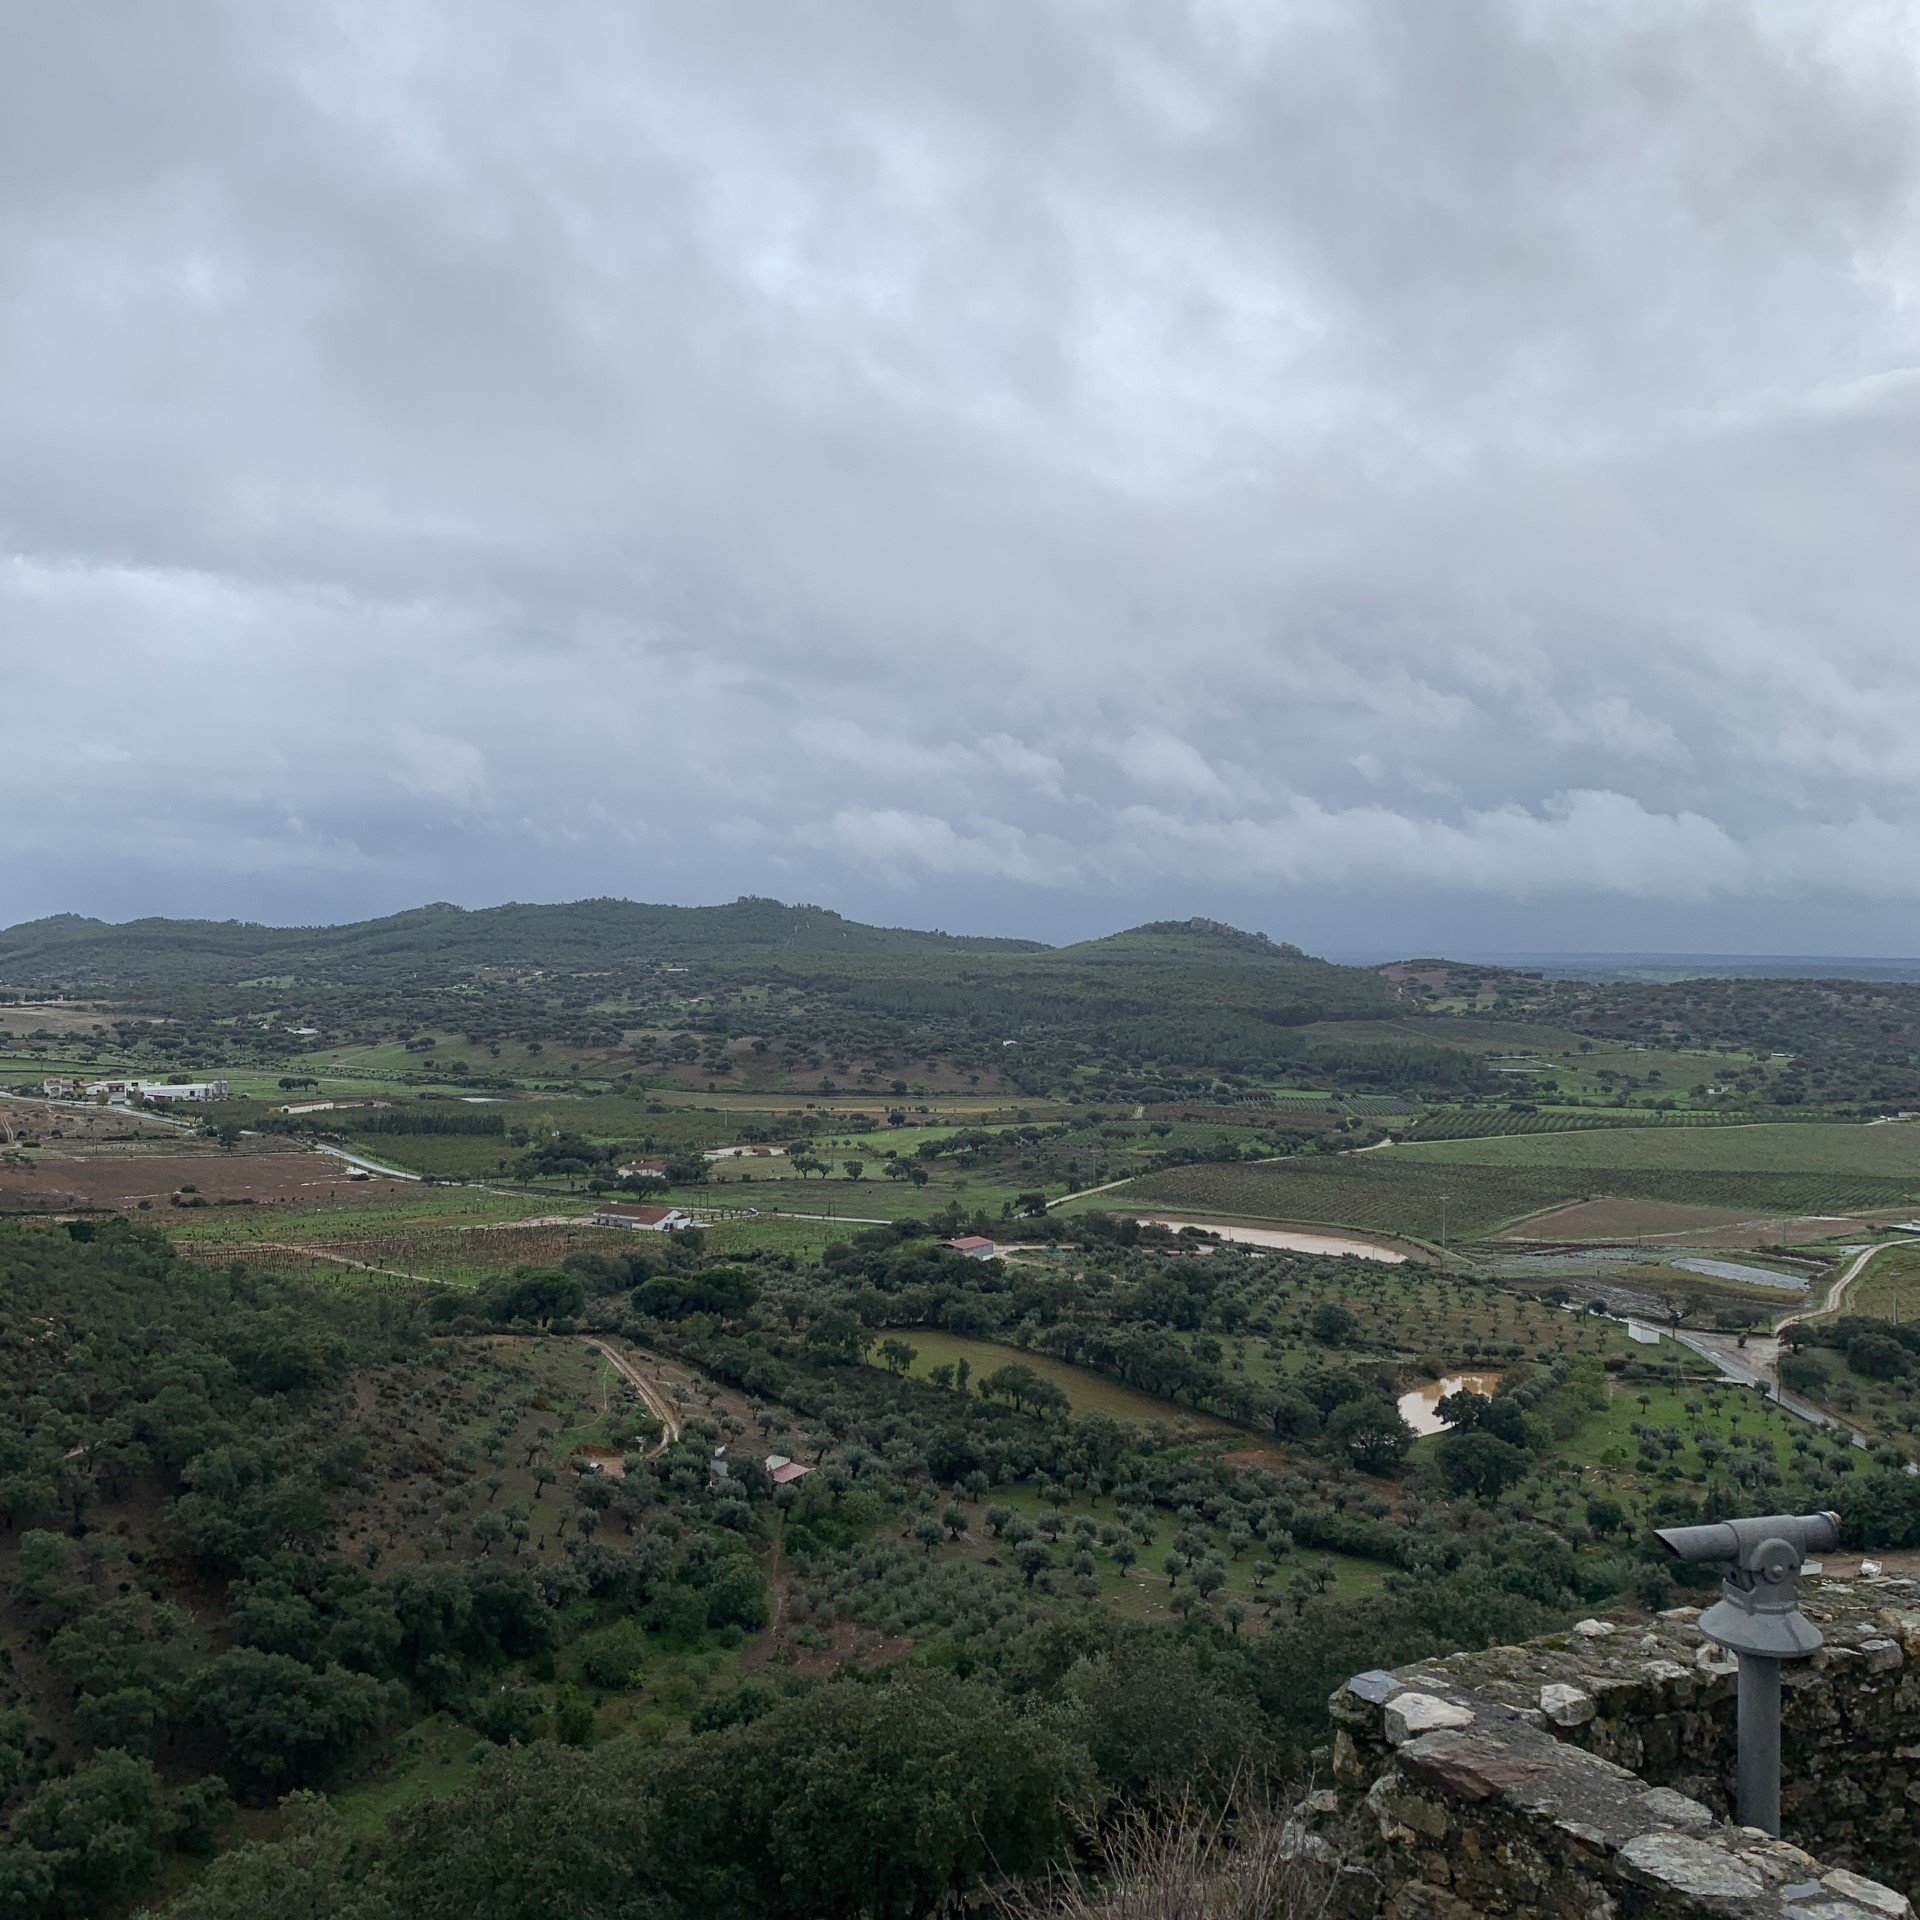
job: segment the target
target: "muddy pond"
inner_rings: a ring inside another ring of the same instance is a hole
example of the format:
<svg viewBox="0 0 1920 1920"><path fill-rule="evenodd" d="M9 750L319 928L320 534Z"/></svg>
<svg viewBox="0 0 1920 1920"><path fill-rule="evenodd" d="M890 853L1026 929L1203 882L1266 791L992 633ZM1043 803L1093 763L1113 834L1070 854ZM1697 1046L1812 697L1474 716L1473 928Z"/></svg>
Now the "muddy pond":
<svg viewBox="0 0 1920 1920"><path fill-rule="evenodd" d="M1429 1435L1447 1430L1447 1423L1437 1415L1438 1402L1455 1392L1466 1391L1491 1397L1498 1387L1501 1376L1498 1372L1469 1372L1448 1376L1424 1384L1399 1397L1397 1407L1401 1417L1417 1435Z"/></svg>
<svg viewBox="0 0 1920 1920"><path fill-rule="evenodd" d="M1155 1215L1138 1216L1140 1226L1159 1225L1177 1231L1185 1227L1198 1227L1222 1240L1242 1244L1332 1257L1351 1256L1393 1264L1405 1263L1408 1254L1384 1243L1360 1238L1284 1227L1265 1227L1198 1218Z"/></svg>

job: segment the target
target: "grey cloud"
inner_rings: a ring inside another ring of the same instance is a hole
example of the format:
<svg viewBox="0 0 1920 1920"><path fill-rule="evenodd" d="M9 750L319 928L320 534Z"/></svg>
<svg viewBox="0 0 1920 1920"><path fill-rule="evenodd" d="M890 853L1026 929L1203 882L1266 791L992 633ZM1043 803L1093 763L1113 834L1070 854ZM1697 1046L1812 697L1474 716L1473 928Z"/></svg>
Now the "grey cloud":
<svg viewBox="0 0 1920 1920"><path fill-rule="evenodd" d="M1919 823L1920 42L1902 5L1792 10L1764 0L1466 0L1187 0L830 0L802 9L486 0L192 0L163 14L30 10L0 77L0 805L0 907L346 914L425 898L796 891L878 914L1074 932L1150 911L1243 910L1273 931L1338 944L1470 905L1488 945L1590 945L1595 924L1696 947L1757 938L1915 944L1909 838Z"/></svg>

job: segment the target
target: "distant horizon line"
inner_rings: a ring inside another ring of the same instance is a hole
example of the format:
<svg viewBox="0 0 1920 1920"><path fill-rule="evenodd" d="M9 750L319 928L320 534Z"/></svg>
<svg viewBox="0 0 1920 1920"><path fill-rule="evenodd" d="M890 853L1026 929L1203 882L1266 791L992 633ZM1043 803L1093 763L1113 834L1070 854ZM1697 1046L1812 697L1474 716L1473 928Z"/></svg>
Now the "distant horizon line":
<svg viewBox="0 0 1920 1920"><path fill-rule="evenodd" d="M1920 976L1920 953L1838 953L1635 948L1479 948L1318 944L1284 935L1274 944L1292 944L1311 957L1339 965L1372 967L1422 959L1510 969L1681 968L1735 969L1748 966L1836 971L1844 968L1908 969ZM622 894L586 895L567 900L508 899L476 907L443 898L350 918L280 921L229 915L140 913L121 920L69 908L0 926L0 937L49 921L78 920L118 931L148 921L248 927L268 932L309 933L338 930L440 909L477 916L508 909L556 909L605 904L700 912L761 902L793 911L821 911L854 924L895 932L938 932L954 938L953 930L865 920L817 900L785 900L772 893L744 892L724 901L649 901ZM1064 940L1017 934L964 933L957 938L1015 943L1051 948L1087 944L1144 927L1209 924L1236 932L1257 932L1203 911L1165 916Z"/></svg>
<svg viewBox="0 0 1920 1920"><path fill-rule="evenodd" d="M1374 967L1424 959L1513 971L1643 970L1696 970L1730 974L1746 969L1794 970L1815 977L1847 978L1847 969L1872 969L1877 975L1900 970L1920 977L1920 954L1866 954L1676 951L1648 949L1594 950L1513 950L1448 949L1424 955L1379 947L1326 949L1317 956L1332 964Z"/></svg>

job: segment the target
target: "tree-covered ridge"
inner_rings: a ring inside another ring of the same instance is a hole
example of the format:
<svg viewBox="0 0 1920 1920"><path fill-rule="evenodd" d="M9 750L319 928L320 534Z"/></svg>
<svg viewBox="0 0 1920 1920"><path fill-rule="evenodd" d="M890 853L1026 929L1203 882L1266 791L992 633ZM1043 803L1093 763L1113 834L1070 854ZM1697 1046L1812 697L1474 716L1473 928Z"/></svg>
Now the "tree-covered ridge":
<svg viewBox="0 0 1920 1920"><path fill-rule="evenodd" d="M1071 969L1092 965L1296 963L1309 960L1299 948L1206 919L1156 922L1055 950L1037 941L869 926L824 908L745 896L725 906L680 907L606 898L551 905L517 903L476 911L439 903L360 923L285 928L247 922L148 918L118 924L66 913L0 930L0 978L22 984L69 978L105 983L183 978L233 981L264 971L312 975L331 968L435 956L448 966L613 966L786 954L803 958L911 954L1055 954Z"/></svg>
<svg viewBox="0 0 1920 1920"><path fill-rule="evenodd" d="M555 905L515 904L471 911L440 903L366 922L286 929L249 923L151 918L117 925L73 915L56 916L0 931L0 981L23 985L62 983L104 985L191 981L232 983L265 974L317 980L393 978L422 967L438 972L492 967L617 968L770 955L886 954L931 951L1023 951L1035 944L867 926L823 908L749 897L707 908L655 905L608 898Z"/></svg>
<svg viewBox="0 0 1920 1920"><path fill-rule="evenodd" d="M1370 969L1338 966L1213 922L1162 923L1063 949L864 927L819 909L749 899L724 908L661 908L611 901L466 912L437 906L356 927L286 930L195 922L41 922L0 936L0 982L89 990L167 1022L163 1038L212 1062L288 1045L289 1027L377 1036L454 1028L482 1042L559 1039L602 1056L591 1064L614 1073L650 1058L643 1033L692 1054L752 1048L798 1072L811 1057L851 1056L874 1083L897 1076L909 1056L932 1057L945 1071L1041 1094L1092 1072L1180 1079L1300 1074L1463 1092L1485 1078L1469 1054L1444 1041L1357 1045L1300 1035L1305 1026L1386 1018L1396 1010L1395 990ZM126 1024L126 1040L154 1039L154 1030Z"/></svg>

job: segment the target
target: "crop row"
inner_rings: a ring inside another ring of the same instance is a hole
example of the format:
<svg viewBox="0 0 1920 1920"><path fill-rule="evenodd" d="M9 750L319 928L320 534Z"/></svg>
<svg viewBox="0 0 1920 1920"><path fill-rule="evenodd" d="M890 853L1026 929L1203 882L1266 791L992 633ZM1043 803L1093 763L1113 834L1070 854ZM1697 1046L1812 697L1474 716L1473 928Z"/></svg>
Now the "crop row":
<svg viewBox="0 0 1920 1920"><path fill-rule="evenodd" d="M1412 1141L1441 1140L1571 1132L1617 1127L1701 1127L1725 1124L1725 1116L1709 1111L1638 1109L1562 1109L1529 1111L1495 1108L1450 1108L1427 1112L1405 1136Z"/></svg>
<svg viewBox="0 0 1920 1920"><path fill-rule="evenodd" d="M1182 1168L1148 1176L1127 1188L1127 1201L1281 1221L1343 1225L1435 1241L1482 1235L1525 1215L1588 1199L1605 1197L1722 1207L1758 1215L1809 1216L1907 1204L1913 1181L1844 1171L1757 1172L1465 1164L1403 1157L1394 1150L1381 1154L1306 1157L1267 1164Z"/></svg>

